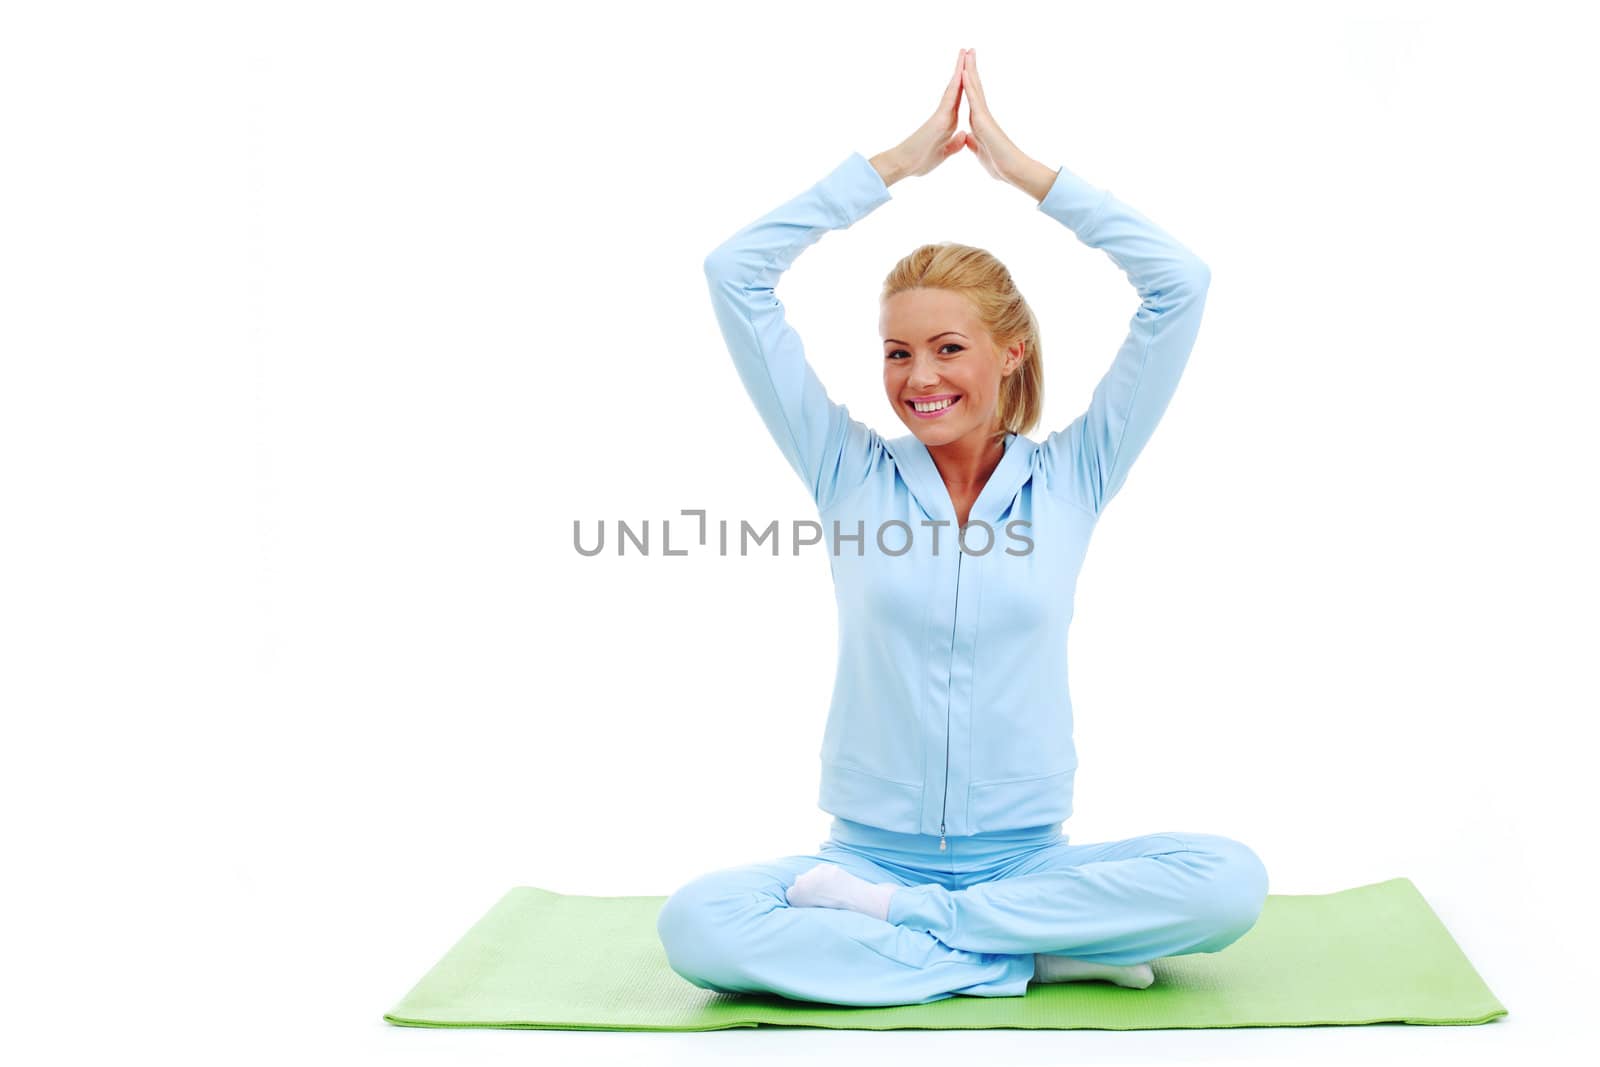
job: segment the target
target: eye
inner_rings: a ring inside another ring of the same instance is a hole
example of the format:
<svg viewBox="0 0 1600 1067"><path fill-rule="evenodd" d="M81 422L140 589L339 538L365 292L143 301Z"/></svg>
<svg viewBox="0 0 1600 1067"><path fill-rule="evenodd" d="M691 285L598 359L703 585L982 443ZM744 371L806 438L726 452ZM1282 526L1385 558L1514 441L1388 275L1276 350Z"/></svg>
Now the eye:
<svg viewBox="0 0 1600 1067"><path fill-rule="evenodd" d="M953 348L958 352L964 350L964 346L954 342L950 342L940 347L941 354L948 348ZM896 349L886 354L888 359L893 360L898 356L909 355L904 349Z"/></svg>

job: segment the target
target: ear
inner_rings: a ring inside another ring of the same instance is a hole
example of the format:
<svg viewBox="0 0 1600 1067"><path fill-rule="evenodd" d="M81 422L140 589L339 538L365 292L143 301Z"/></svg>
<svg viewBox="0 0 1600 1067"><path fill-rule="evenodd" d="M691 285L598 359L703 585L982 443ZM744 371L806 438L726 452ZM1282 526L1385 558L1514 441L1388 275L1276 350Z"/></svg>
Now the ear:
<svg viewBox="0 0 1600 1067"><path fill-rule="evenodd" d="M1004 362L1004 372L1008 375L1021 365L1025 352L1026 341L1019 341L1006 349L1006 356Z"/></svg>

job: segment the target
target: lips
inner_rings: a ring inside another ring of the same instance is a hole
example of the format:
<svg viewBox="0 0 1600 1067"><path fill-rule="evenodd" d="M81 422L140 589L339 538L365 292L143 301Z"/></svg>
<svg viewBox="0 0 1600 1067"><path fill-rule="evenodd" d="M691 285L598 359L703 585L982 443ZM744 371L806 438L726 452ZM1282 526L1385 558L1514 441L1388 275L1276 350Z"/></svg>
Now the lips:
<svg viewBox="0 0 1600 1067"><path fill-rule="evenodd" d="M917 397L907 401L907 406L916 417L925 419L936 418L953 409L960 402L961 394L937 394L924 397Z"/></svg>

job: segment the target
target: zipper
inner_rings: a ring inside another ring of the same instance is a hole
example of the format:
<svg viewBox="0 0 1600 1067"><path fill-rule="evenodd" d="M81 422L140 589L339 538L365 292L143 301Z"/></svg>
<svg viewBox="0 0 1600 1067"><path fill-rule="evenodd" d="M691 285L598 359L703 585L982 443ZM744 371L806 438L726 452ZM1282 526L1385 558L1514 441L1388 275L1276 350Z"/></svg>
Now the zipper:
<svg viewBox="0 0 1600 1067"><path fill-rule="evenodd" d="M953 682L948 682L947 688L946 757L945 761L944 792L942 801L939 850L946 851L945 826L948 803L948 784L949 774L951 705L953 701ZM953 613L951 665L950 674L953 678L953 668L955 656L955 638L958 625L961 558L964 554L958 537L957 573L956 580L956 607Z"/></svg>

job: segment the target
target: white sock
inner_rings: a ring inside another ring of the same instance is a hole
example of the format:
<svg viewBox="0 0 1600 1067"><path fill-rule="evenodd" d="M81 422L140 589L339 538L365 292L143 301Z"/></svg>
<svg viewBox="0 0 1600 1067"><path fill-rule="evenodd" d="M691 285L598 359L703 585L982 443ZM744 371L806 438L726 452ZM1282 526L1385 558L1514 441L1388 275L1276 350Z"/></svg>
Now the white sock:
<svg viewBox="0 0 1600 1067"><path fill-rule="evenodd" d="M1129 988L1146 988L1154 982L1154 975L1149 963L1130 965L1113 965L1093 963L1055 954L1036 953L1034 982L1045 983L1087 980L1104 980Z"/></svg>
<svg viewBox="0 0 1600 1067"><path fill-rule="evenodd" d="M795 907L817 906L852 910L886 921L891 897L898 885L891 883L869 883L834 864L823 862L799 875L786 891L788 903Z"/></svg>

